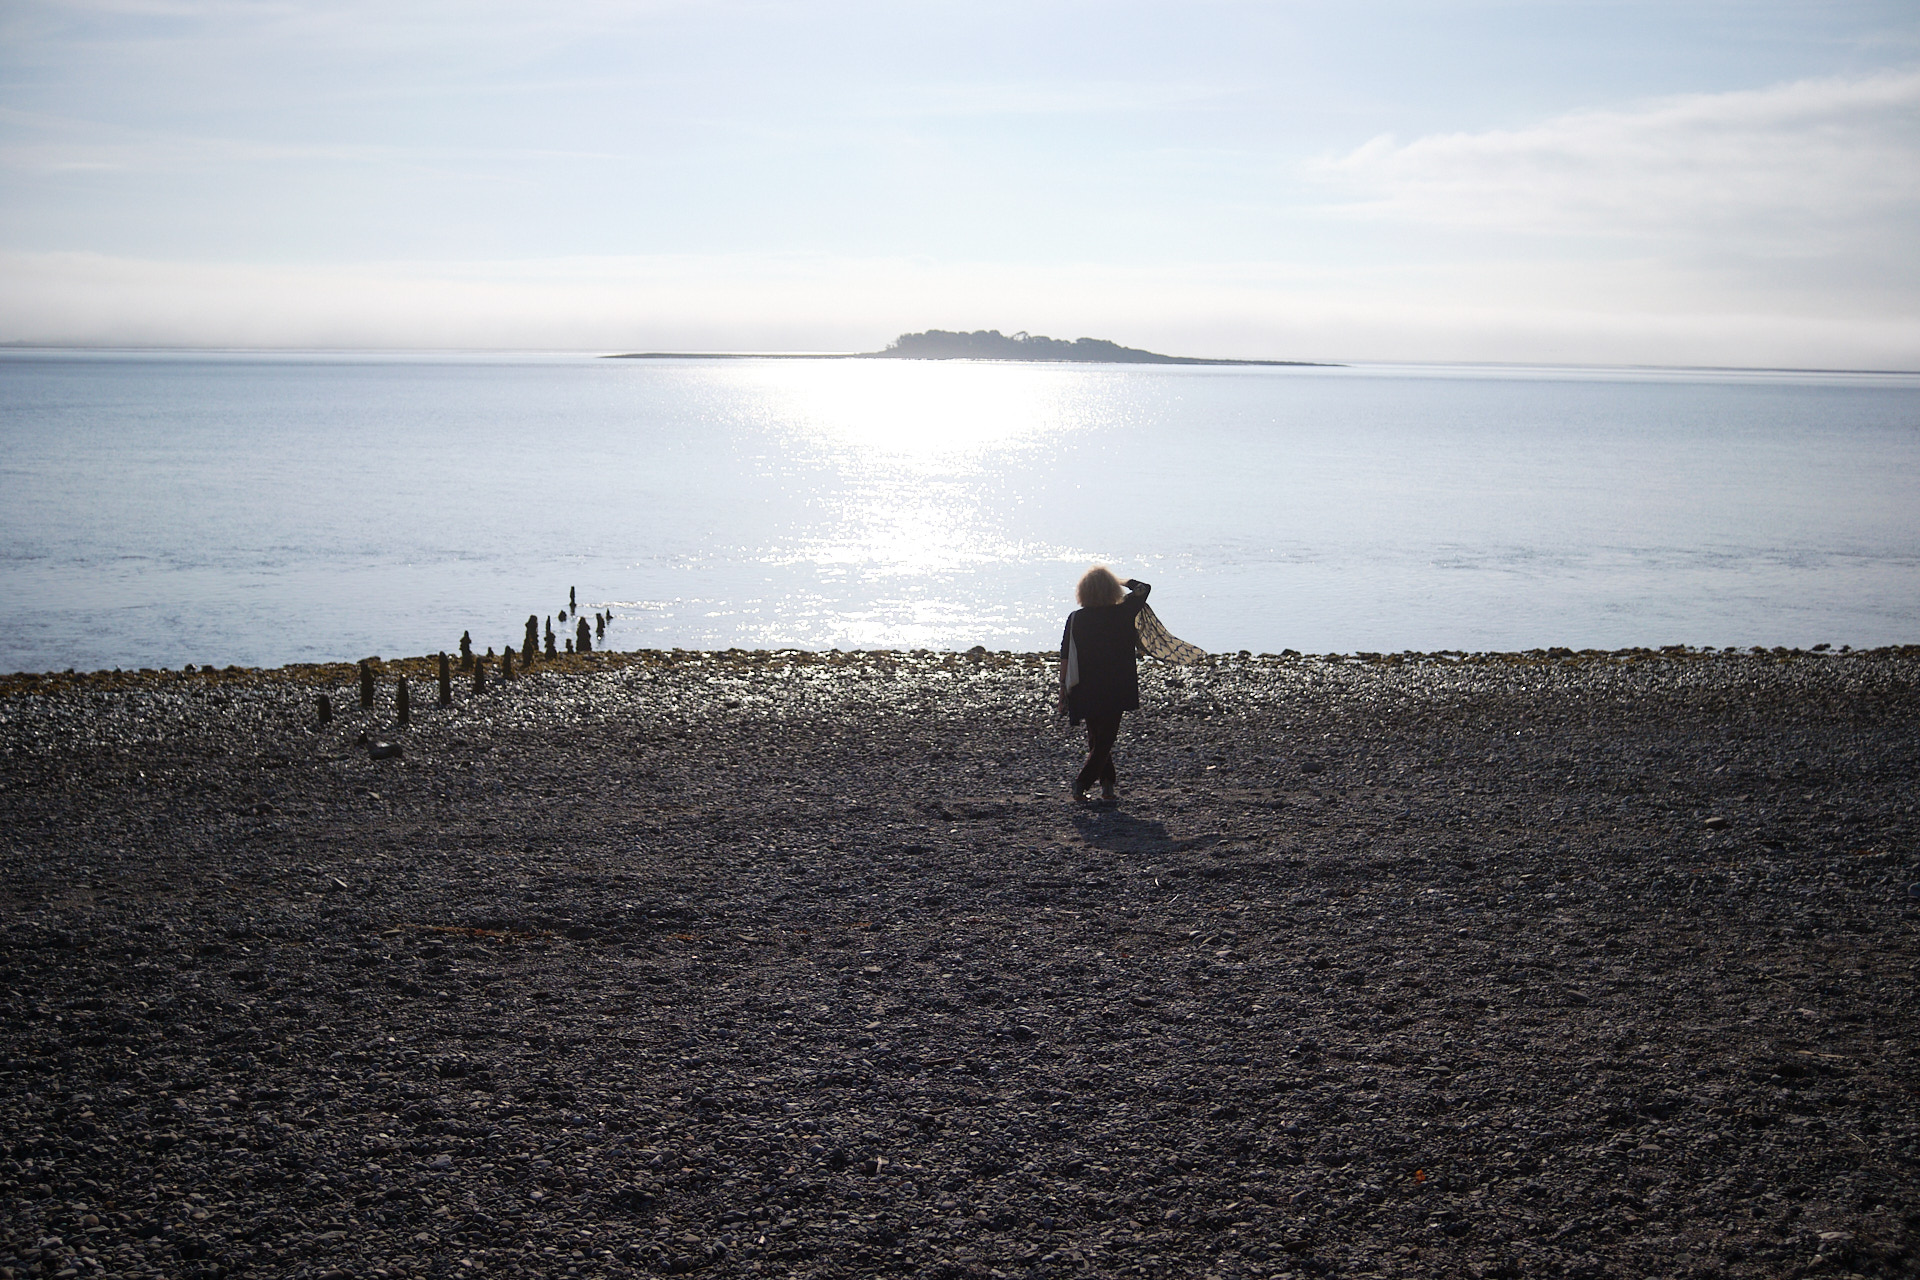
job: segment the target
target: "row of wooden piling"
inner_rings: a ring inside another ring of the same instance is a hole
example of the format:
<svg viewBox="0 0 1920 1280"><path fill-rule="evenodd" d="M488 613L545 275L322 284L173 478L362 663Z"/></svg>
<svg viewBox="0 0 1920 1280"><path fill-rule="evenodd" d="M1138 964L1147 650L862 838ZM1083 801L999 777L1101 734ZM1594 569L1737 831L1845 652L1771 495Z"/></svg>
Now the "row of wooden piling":
<svg viewBox="0 0 1920 1280"><path fill-rule="evenodd" d="M594 638L604 641L607 624L613 617L611 610L594 613L592 625L579 614L575 590L570 588L569 604L577 624L574 637L565 640L565 653L592 653ZM459 644L461 674L470 674L472 693L484 693L487 683L487 671L495 656L490 646L483 658L474 655L470 632L463 632ZM528 615L519 658L528 670L541 656L539 615ZM359 663L359 699L362 710L373 710L376 697L376 679L370 660ZM441 709L452 706L452 665L447 652L438 653L438 701ZM406 675L399 678L395 698L396 720L400 728L411 724L411 693ZM516 650L507 645L499 659L500 683L513 680ZM546 619L544 653L549 661L560 656L551 615ZM329 697L320 695L316 704L320 724L331 723L333 706ZM559 612L563 623L569 618L567 609Z"/></svg>
<svg viewBox="0 0 1920 1280"><path fill-rule="evenodd" d="M577 624L575 635L564 642L566 653L592 653L595 639L604 640L607 624L612 618L611 611L594 613L592 626L585 618L576 614ZM526 621L522 645L519 651L520 661L529 669L542 653L539 615L529 615ZM461 672L472 671L477 661L469 633L463 633L460 642ZM548 660L560 657L559 642L550 616L546 621L544 640L544 655ZM504 649L503 660L509 670L517 654L512 645ZM491 661L494 652L489 648L485 657Z"/></svg>

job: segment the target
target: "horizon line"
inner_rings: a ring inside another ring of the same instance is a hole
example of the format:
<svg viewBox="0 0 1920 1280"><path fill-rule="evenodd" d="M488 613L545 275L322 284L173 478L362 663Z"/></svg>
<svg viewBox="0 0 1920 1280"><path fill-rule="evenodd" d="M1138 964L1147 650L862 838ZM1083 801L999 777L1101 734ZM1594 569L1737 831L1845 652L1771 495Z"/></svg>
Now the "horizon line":
<svg viewBox="0 0 1920 1280"><path fill-rule="evenodd" d="M606 359L840 359L873 358L878 353L857 351L671 351L625 352L574 346L412 346L230 345L154 343L68 343L0 339L0 353L12 351L156 353L474 355L570 355ZM1285 360L1247 357L1176 357L1192 365L1259 367L1329 368L1391 367L1616 370L1674 372L1845 374L1881 376L1920 376L1920 367L1903 369L1776 365L1679 364L1569 361L1523 361L1488 359L1433 360L1376 358L1370 359ZM997 359L989 357L888 357L929 363L972 362L976 363L1127 364L1136 363ZM1141 367L1160 367L1157 362L1138 362Z"/></svg>

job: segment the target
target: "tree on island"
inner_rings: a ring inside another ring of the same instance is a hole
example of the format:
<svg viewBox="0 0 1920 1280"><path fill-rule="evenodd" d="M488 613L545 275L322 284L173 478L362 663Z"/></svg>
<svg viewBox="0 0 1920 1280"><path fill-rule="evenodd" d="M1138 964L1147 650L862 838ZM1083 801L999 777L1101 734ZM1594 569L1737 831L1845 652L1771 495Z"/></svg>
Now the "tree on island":
<svg viewBox="0 0 1920 1280"><path fill-rule="evenodd" d="M899 336L878 356L917 359L986 359L1104 363L1191 363L1193 358L1171 356L1125 347L1108 340L1085 337L1070 341L1032 335L1022 331L1008 337L997 330L954 332L936 329Z"/></svg>

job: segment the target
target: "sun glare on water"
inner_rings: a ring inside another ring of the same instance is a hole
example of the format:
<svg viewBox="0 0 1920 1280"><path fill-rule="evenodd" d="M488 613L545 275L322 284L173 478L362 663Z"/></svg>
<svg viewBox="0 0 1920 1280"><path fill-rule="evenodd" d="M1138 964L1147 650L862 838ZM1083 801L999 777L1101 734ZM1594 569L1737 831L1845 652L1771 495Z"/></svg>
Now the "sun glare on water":
<svg viewBox="0 0 1920 1280"><path fill-rule="evenodd" d="M823 466L830 480L818 495L821 518L779 556L786 563L809 563L828 575L919 576L1046 554L1030 545L995 495L999 480L1038 464L1064 436L1084 426L1085 391L1071 370L957 362L821 361L755 366L748 375L761 381L766 425Z"/></svg>
<svg viewBox="0 0 1920 1280"><path fill-rule="evenodd" d="M761 383L767 415L822 448L842 453L847 459L884 467L919 466L939 470L1044 443L1075 426L1076 385L1072 372L1050 367L964 362L849 360L769 364L753 368L749 374Z"/></svg>

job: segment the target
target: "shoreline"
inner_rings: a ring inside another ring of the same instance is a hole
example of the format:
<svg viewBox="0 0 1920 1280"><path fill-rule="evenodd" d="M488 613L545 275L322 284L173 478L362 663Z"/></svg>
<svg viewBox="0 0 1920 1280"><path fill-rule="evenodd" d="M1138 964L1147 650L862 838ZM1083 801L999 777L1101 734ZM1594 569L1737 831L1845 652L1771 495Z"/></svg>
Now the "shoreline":
<svg viewBox="0 0 1920 1280"><path fill-rule="evenodd" d="M1122 727L1120 806L1074 806L1065 791L1084 746L1052 711L1053 654L653 652L579 655L451 706L417 695L413 727L395 731L389 672L371 711L357 705L354 665L39 678L0 700L0 1268L162 1280L188 1275L401 1279L451 1274L1036 1277L1107 1275L1273 1280L1360 1274L1768 1279L1910 1274L1920 1253L1919 899L1920 645L1867 651L1221 657L1203 668L1142 667L1143 709ZM316 723L313 695L338 691L332 723Z"/></svg>
<svg viewBox="0 0 1920 1280"><path fill-rule="evenodd" d="M1899 644L1859 648L1848 646L1715 648L1680 645L1577 650L1560 646L1508 651L1436 651L1300 653L1289 649L1280 653L1224 652L1210 655L1209 667L1242 663L1354 665L1389 668L1423 664L1444 666L1638 663L1653 661L1872 661L1920 657L1920 644ZM189 680L215 684L264 681L318 687L356 683L361 662L369 664L380 679L393 680L403 676L429 690L438 679L438 654L389 659L376 656L350 661L288 663L277 667L187 665L180 667L0 673L0 698L26 694L154 688ZM515 682L544 674L583 675L635 666L667 666L695 660L723 660L747 664L781 661L838 664L862 660L1058 661L1051 651L987 650L977 645L973 650L887 649L657 649L605 650L540 659L533 668L515 667ZM471 685L471 672L462 672L455 662L453 681L456 691ZM498 657L490 667L489 689L498 685ZM1142 658L1143 668L1156 665Z"/></svg>

